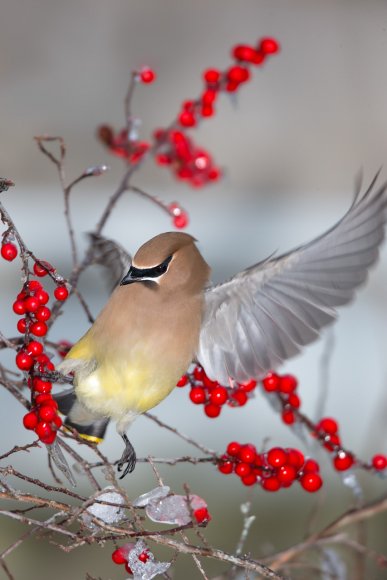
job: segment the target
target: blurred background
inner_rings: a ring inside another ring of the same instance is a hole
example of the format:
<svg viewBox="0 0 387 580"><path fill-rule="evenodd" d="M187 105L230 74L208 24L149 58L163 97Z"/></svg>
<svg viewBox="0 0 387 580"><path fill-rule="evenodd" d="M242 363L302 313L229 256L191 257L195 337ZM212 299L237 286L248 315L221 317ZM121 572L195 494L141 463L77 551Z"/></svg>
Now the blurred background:
<svg viewBox="0 0 387 580"><path fill-rule="evenodd" d="M82 183L73 193L73 208L78 246L86 247L85 232L91 231L124 171L121 160L111 158L95 137L96 126L107 122L120 129L124 124L123 102L131 70L149 64L157 73L157 83L136 89L132 112L142 120L141 138L147 139L154 128L166 126L176 115L183 100L199 95L202 71L211 66L224 68L230 64L229 49L239 42L253 43L262 36L274 36L280 41L283 51L255 73L233 100L222 95L216 116L191 133L197 143L209 150L226 174L221 183L197 191L175 181L167 169L157 167L150 159L132 182L167 202L177 200L190 214L189 232L199 240L201 250L213 269L213 280L219 281L276 251L286 251L322 232L340 218L351 202L356 176L362 168L366 184L387 158L387 6L385 1L294 0L290 2L255 0L68 0L62 3L45 0L3 0L0 23L0 174L15 181L16 186L2 197L24 238L36 255L53 263L65 277L71 269L69 244L63 218L63 201L54 167L37 149L32 136L44 134L61 135L67 143L67 180L73 179L89 166L107 162L112 168L105 176ZM342 310L339 322L316 343L283 369L297 375L305 411L314 416L321 380L322 359L328 340L335 341L329 368L329 390L324 413L338 418L345 444L366 460L375 452L387 452L386 430L386 305L387 257L384 249L379 263L353 305ZM207 534L211 543L225 550L234 550L241 528L240 504L249 499L257 516L246 549L258 557L301 541L317 499L297 488L271 495L256 489L243 489L236 477L225 478L211 467L162 468L166 483L179 493L184 481L207 500L213 520ZM243 409L226 409L215 422L188 401L188 392L178 389L154 411L159 417L219 451L232 439L260 445L266 436L273 445L302 446L260 395ZM7 559L15 579L85 578L86 572L104 579L126 577L122 570L110 563L111 548L84 548L67 555L44 541L28 540ZM152 235L173 228L169 218L148 202L127 193L104 231L133 252ZM187 447L143 418L132 427L131 438L139 455L174 456L187 453ZM321 493L317 530L354 502L351 494L321 455L326 483ZM23 410L8 393L0 393L0 455L15 445L34 440L21 426ZM20 285L19 264L0 262L0 331L13 337L17 320L10 307ZM52 333L52 339L76 340L89 326L76 301L71 299ZM108 297L100 271L88 271L80 285L95 315ZM141 466L122 482L131 499L155 486L151 469ZM36 450L15 460L16 467L48 480L45 450ZM379 516L366 527L369 542L377 552L385 549L386 516ZM3 519L0 525L0 552L22 533L13 522ZM367 500L385 491L385 483L365 474L360 476ZM114 461L121 453L121 441L112 428L101 449ZM188 558L181 557L174 578L199 578L198 573ZM387 578L368 561L367 578ZM215 563L205 563L210 577L222 569ZM79 490L86 493L86 481L81 481Z"/></svg>

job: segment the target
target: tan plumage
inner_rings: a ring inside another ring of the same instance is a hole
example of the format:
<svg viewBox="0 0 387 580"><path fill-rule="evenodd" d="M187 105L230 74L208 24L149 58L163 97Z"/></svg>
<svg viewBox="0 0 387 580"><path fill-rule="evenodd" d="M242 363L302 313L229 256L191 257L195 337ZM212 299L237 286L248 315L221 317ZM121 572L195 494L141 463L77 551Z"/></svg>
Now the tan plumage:
<svg viewBox="0 0 387 580"><path fill-rule="evenodd" d="M129 462L124 474L134 467L134 452L124 432L135 416L158 404L174 387L193 359L200 361L209 377L225 385L231 377L240 383L250 378L261 378L268 370L276 368L284 360L298 353L301 347L316 339L321 329L336 318L336 307L351 301L355 289L366 279L369 267L376 261L385 230L387 198L385 184L375 191L375 178L363 196L357 195L351 207L342 219L323 235L287 254L258 263L218 286L206 288L210 270L196 247L194 238L184 233L168 233L157 236L142 246L134 257L132 265L91 328L70 351L61 367L62 372L75 372L75 391L79 402L69 410L70 424L90 428L92 434L96 432L97 418L104 427L109 417L116 420L118 429L126 443L126 450L119 465ZM115 253L109 240L109 255ZM122 247L117 254L122 260Z"/></svg>

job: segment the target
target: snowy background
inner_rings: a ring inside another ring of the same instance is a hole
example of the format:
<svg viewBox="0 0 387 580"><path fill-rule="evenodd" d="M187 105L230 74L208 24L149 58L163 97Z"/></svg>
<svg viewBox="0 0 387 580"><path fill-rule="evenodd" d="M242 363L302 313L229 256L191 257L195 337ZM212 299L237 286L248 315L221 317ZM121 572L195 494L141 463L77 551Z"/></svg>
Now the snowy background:
<svg viewBox="0 0 387 580"><path fill-rule="evenodd" d="M216 116L192 134L227 172L220 184L198 192L174 181L167 169L159 169L150 161L133 182L166 201L178 200L191 214L189 232L195 236L217 282L276 251L285 251L319 234L337 220L350 205L356 172L363 167L366 182L387 159L387 7L384 1L348 1L212 0L70 0L61 3L44 0L3 0L0 24L0 174L15 180L17 187L4 196L4 201L26 241L38 256L54 263L64 275L70 270L69 247L63 220L63 205L54 169L38 151L31 137L44 133L63 135L68 147L68 177L75 177L87 166L108 162L112 168L108 175L81 185L74 193L74 215L80 245L85 245L83 233L91 230L122 172L120 160L111 159L94 137L97 124L107 122L119 127L123 124L123 101L130 70L143 64L151 65L158 73L157 84L138 88L134 102L134 113L143 119L142 136L146 139L153 128L167 124L176 114L182 100L199 94L201 71L209 66L228 66L230 46L271 34L279 39L283 50L238 93L237 105L223 97ZM385 251L366 288L361 290L355 303L343 311L333 331L335 346L330 368L330 389L325 413L338 417L345 443L365 459L375 451L386 452L386 318L387 255ZM215 545L231 551L238 540L241 520L239 504L252 498L257 516L248 547L264 554L273 544L277 549L301 539L315 499L296 489L272 495L243 488L236 477L225 478L210 467L162 469L167 484L180 494L182 482L189 481L193 491L206 498L214 518L207 535ZM201 408L193 407L185 390L177 390L154 411L164 420L219 450L231 439L260 444L267 435L274 445L298 444L260 396L243 409L225 409L218 421L207 420ZM48 579L84 578L86 571L102 578L122 578L124 572L110 563L110 548L78 550L69 557L44 543L31 540L8 560L17 578ZM133 252L149 237L172 228L169 220L157 208L131 194L123 199L105 231ZM317 398L325 337L284 368L298 376L305 410L313 415ZM188 449L167 433L162 433L145 419L139 419L129 433L139 455L178 456ZM20 427L23 411L8 394L0 393L1 452L33 438ZM16 319L9 307L19 285L17 264L0 263L0 331L13 335ZM327 465L325 471L327 483L321 496L327 499L321 523L329 521L351 498ZM75 340L89 327L75 301L70 300L67 315L59 320L51 337ZM81 283L95 315L107 299L100 272L89 271ZM155 486L150 469L141 466L122 482L133 498ZM20 457L17 465L35 475L44 474L46 463L44 450ZM121 454L121 441L111 428L102 449L113 460ZM0 551L20 533L15 524L3 520L0 529ZM385 485L362 475L367 497L383 491ZM198 576L183 557L176 578ZM383 520L380 516L369 532L375 547Z"/></svg>

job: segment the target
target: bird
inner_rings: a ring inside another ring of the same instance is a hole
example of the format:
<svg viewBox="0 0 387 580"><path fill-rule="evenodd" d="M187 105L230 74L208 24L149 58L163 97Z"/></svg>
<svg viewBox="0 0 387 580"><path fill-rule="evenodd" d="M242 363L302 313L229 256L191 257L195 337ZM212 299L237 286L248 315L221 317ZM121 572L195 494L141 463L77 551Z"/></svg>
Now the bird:
<svg viewBox="0 0 387 580"><path fill-rule="evenodd" d="M102 437L109 421L114 420L126 446L117 466L123 477L135 468L136 453L125 432L135 418L157 405L170 393L192 362L199 363L210 379L227 386L232 381L243 383L252 379L259 380L318 338L322 329L337 318L337 308L351 301L357 288L366 281L369 268L376 262L385 233L387 194L387 182L376 188L377 174L363 195L359 188L348 210L336 224L323 234L283 255L269 257L249 267L220 284L212 285L210 281L210 268L197 247L197 239L183 231L162 233L143 244L131 260L119 245L115 251L114 242L94 239L108 268L110 260L117 276L117 261L126 268L105 306L85 335L76 342L58 368L61 373L74 373L74 388L58 396L59 409L67 415L66 422L85 437L95 441Z"/></svg>

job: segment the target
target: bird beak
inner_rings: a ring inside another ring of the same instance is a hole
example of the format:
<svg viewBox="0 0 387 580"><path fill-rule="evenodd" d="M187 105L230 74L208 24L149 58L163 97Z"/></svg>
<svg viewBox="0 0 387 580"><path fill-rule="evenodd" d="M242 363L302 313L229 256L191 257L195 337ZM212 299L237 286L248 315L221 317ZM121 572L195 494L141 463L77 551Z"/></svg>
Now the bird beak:
<svg viewBox="0 0 387 580"><path fill-rule="evenodd" d="M121 281L120 284L121 285L125 285L141 281L141 278L138 278L134 276L132 272L132 268L130 268L128 272Z"/></svg>

